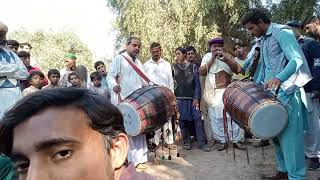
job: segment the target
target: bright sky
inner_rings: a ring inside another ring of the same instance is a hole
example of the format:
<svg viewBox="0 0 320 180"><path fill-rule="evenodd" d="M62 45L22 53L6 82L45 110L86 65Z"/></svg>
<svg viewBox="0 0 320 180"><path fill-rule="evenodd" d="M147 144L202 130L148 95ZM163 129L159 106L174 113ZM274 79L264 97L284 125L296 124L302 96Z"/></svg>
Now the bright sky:
<svg viewBox="0 0 320 180"><path fill-rule="evenodd" d="M111 9L106 6L107 0L1 0L1 9L0 20L8 25L9 29L9 33L22 27L30 31L41 30L39 29L47 30L51 29L57 31L67 29L72 29L80 38L90 48L94 55L95 60L98 60L103 57L112 57L114 50L114 44L116 33L113 29L112 24L116 16L112 13Z"/></svg>

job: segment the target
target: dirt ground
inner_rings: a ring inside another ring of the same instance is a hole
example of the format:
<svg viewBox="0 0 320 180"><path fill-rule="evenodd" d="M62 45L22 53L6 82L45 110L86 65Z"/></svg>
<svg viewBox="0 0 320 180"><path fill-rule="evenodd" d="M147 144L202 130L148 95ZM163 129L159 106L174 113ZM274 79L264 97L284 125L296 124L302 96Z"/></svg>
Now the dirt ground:
<svg viewBox="0 0 320 180"><path fill-rule="evenodd" d="M167 160L161 160L159 165L152 163L148 163L148 168L142 171L157 177L160 179L169 180L222 180L261 180L261 175L268 174L272 174L276 169L276 165L274 155L273 147L272 145L264 149L264 154L265 158L263 158L262 152L262 148L256 148L252 146L248 146L249 158L250 162L248 166L247 160L246 151L240 151L236 149L235 152L236 157L234 163L232 149L230 147L227 154L225 150L220 152L216 150L216 146L211 147L212 151L210 152L204 152L194 147L191 151L181 150L180 153L180 157L177 157L177 151L171 152L172 160L167 159L169 154L167 149L164 150L164 155ZM307 180L316 180L320 175L320 171L308 171ZM154 154L149 154L149 158L150 162L154 162ZM162 152L160 147L157 152L157 155L161 157Z"/></svg>

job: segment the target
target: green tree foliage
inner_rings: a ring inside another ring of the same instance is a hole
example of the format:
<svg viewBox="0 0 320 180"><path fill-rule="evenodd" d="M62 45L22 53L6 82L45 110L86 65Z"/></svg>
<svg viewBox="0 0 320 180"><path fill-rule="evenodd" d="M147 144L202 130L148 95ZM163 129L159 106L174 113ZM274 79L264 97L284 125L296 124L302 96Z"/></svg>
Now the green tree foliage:
<svg viewBox="0 0 320 180"><path fill-rule="evenodd" d="M120 33L119 40L132 35L142 38L143 47L140 58L144 61L149 58L149 51L148 46L151 42L156 41L161 43L164 51L163 54L166 59L173 62L174 51L178 46L193 45L202 53L207 50L207 41L214 37L221 36L226 39L227 43L230 47L232 40L239 40L249 41L250 37L248 35L238 22L244 13L251 7L261 6L261 2L257 0L229 0L225 1L207 0L155 0L151 1L143 0L108 0L109 5L114 9L118 16L115 26Z"/></svg>
<svg viewBox="0 0 320 180"><path fill-rule="evenodd" d="M155 0L151 1L145 0L107 0L109 6L113 8L118 15L115 27L119 32L118 45L124 43L123 39L132 35L142 38L143 47L141 55L143 62L149 58L149 51L148 46L152 41L156 41L162 44L164 52L164 57L169 61L173 62L174 51L176 47L183 45L193 45L203 54L207 49L207 41L211 38L219 36L223 37L226 41L225 45L227 50L232 51L232 46L235 41L241 41L247 44L254 38L242 27L240 21L243 16L250 8L257 7L262 7L262 0L227 0L223 1L213 0ZM266 7L271 11L273 22L284 23L292 19L304 20L305 17L313 14L319 10L319 0L265 0Z"/></svg>
<svg viewBox="0 0 320 180"><path fill-rule="evenodd" d="M29 32L23 29L9 34L9 39L14 39L20 42L27 42L31 44L33 48L32 51L32 56L36 59L38 64L45 73L50 69L54 68L61 69L64 67L64 55L69 52L75 53L77 56L77 63L78 65L82 64L86 66L89 71L93 70L92 54L88 48L79 38L76 34L70 31L56 32L49 31L45 31Z"/></svg>
<svg viewBox="0 0 320 180"><path fill-rule="evenodd" d="M140 37L142 41L143 47L141 54L141 60L146 61L149 57L149 46L153 41L161 43L163 50L163 54L166 59L173 62L174 50L179 46L190 44L201 50L206 50L206 41L210 38L218 35L215 24L208 26L202 26L202 24L204 13L200 5L200 0L155 0L151 1L143 0L131 0L127 1L117 0L110 0L109 3L119 15L116 24L116 28L120 33L119 39L134 35Z"/></svg>
<svg viewBox="0 0 320 180"><path fill-rule="evenodd" d="M276 3L268 2L268 6L271 12L272 18L273 21L279 23L285 23L290 20L298 20L302 21L307 17L312 15L315 14L318 8L319 0L282 0L278 3Z"/></svg>

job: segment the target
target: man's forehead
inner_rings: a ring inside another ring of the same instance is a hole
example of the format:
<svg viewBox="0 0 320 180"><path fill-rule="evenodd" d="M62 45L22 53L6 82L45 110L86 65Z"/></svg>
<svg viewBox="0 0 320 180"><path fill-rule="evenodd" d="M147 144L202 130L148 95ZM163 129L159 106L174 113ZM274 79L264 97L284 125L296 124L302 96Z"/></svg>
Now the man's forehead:
<svg viewBox="0 0 320 180"><path fill-rule="evenodd" d="M141 44L140 40L137 39L133 39L131 42L131 44L136 45L140 45Z"/></svg>
<svg viewBox="0 0 320 180"><path fill-rule="evenodd" d="M90 130L92 130L89 126L89 121L87 115L82 111L78 109L74 108L67 107L61 108L56 108L52 107L45 110L33 116L17 126L14 130L14 144L25 143L22 141L41 141L43 138L52 136L57 137L63 136L74 137L80 137L86 134L89 134Z"/></svg>

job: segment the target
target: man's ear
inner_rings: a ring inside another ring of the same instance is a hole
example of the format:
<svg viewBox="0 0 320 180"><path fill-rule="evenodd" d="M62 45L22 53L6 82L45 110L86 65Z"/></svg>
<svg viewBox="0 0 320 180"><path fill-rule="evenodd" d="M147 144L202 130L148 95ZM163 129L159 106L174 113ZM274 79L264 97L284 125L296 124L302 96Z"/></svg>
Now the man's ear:
<svg viewBox="0 0 320 180"><path fill-rule="evenodd" d="M121 168L121 167L124 163L126 160L128 153L129 143L127 135L123 133L121 133L116 137L118 138L113 139L110 151L110 157L112 166L114 170Z"/></svg>

